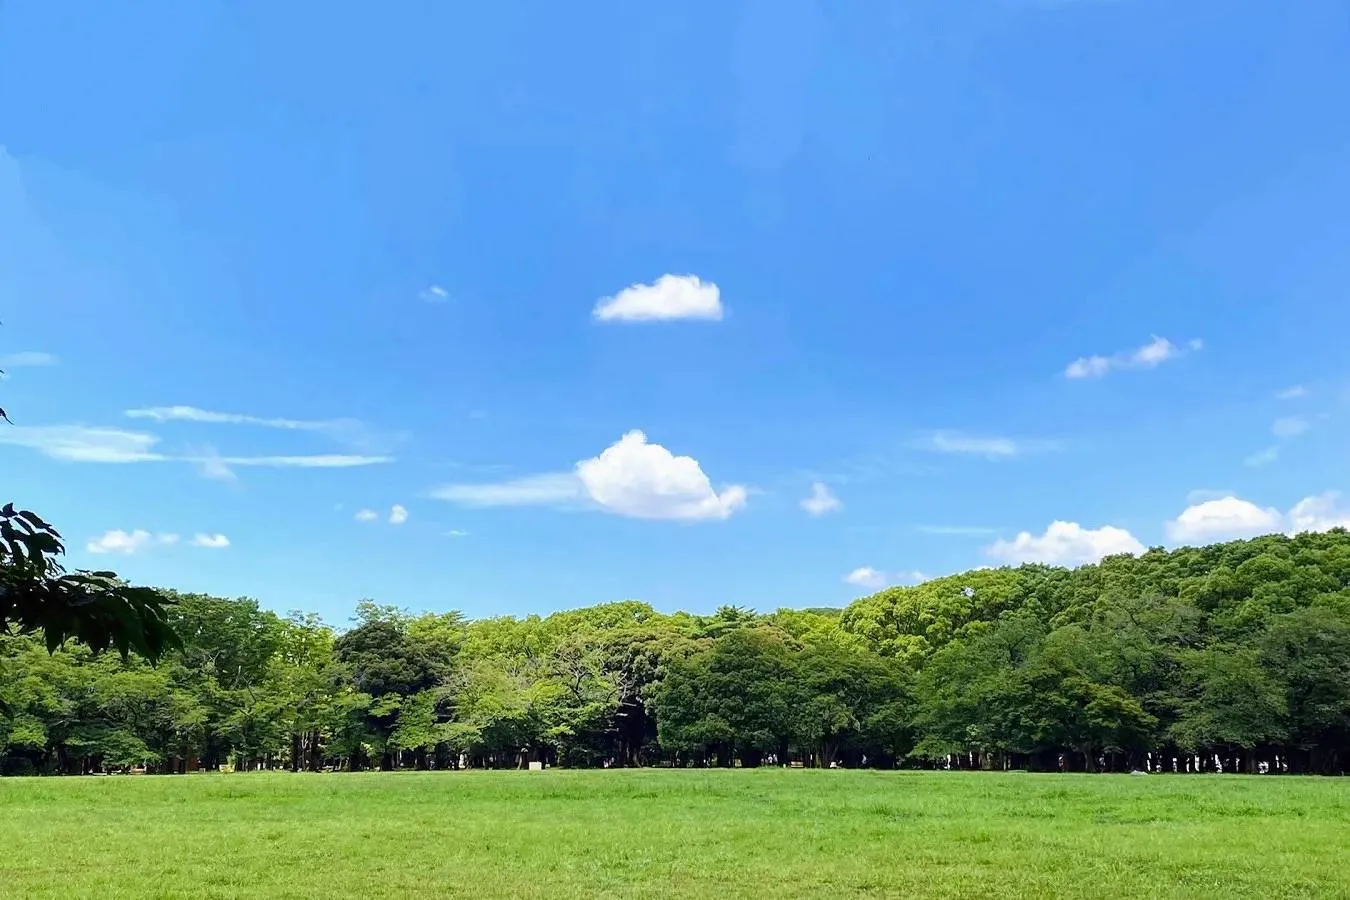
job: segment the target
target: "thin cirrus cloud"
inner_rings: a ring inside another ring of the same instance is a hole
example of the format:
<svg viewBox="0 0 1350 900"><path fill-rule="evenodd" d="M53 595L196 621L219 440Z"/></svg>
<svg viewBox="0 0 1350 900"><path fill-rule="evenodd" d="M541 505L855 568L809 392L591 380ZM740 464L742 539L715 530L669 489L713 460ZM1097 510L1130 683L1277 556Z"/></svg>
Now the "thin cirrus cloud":
<svg viewBox="0 0 1350 900"><path fill-rule="evenodd" d="M447 301L449 298L449 294L447 290L438 284L432 284L418 293L419 298L428 303L438 303Z"/></svg>
<svg viewBox="0 0 1350 900"><path fill-rule="evenodd" d="M973 435L957 431L937 430L913 442L912 446L917 449L944 454L974 456L992 460L1005 459L1029 453L1059 450L1061 446L1057 441L1038 439L1015 439L1010 437Z"/></svg>
<svg viewBox="0 0 1350 900"><path fill-rule="evenodd" d="M1157 367L1163 363L1203 349L1203 341L1199 339L1190 340L1182 347L1163 337L1153 336L1149 342L1135 349L1115 353L1108 356L1096 355L1081 357L1070 363L1063 372L1066 378L1075 380L1101 378L1113 371L1149 369Z"/></svg>
<svg viewBox="0 0 1350 900"><path fill-rule="evenodd" d="M6 370L30 367L42 367L58 365L58 358L51 353L35 351L24 351L0 356L0 373Z"/></svg>
<svg viewBox="0 0 1350 900"><path fill-rule="evenodd" d="M158 451L161 439L155 434L112 427L93 427L78 425L17 426L0 430L0 443L32 449L50 458L68 462L111 464L158 462L178 462L213 468L221 476L231 467L308 468L345 468L391 462L393 457L378 455L332 454L242 456L222 456L211 452L200 454L169 454Z"/></svg>
<svg viewBox="0 0 1350 900"><path fill-rule="evenodd" d="M717 321L723 318L720 290L715 283L702 281L698 276L665 274L650 284L634 284L612 296L600 299L593 308L592 317L601 322L631 322L679 320L683 319Z"/></svg>
<svg viewBox="0 0 1350 900"><path fill-rule="evenodd" d="M800 507L812 517L819 517L842 510L843 504L824 482L813 482L811 493L800 501Z"/></svg>
<svg viewBox="0 0 1350 900"><path fill-rule="evenodd" d="M742 485L728 485L716 490L696 459L688 456L676 456L660 444L650 443L642 430L631 430L597 456L578 462L570 472L545 473L496 483L451 484L432 490L431 497L471 507L553 506L563 508L587 508L635 519L685 521L726 519L745 506L748 490Z"/></svg>

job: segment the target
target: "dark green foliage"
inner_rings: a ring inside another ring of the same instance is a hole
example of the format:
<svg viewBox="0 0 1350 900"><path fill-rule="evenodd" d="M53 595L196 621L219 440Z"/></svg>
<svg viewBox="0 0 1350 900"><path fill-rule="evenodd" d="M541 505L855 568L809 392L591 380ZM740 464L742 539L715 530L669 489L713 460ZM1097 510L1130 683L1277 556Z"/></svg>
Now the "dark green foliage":
<svg viewBox="0 0 1350 900"><path fill-rule="evenodd" d="M48 649L53 651L68 640L74 640L100 652L114 647L124 658L134 652L153 661L177 641L166 620L167 600L160 591L127 585L111 572L65 571L58 559L66 552L59 532L34 513L16 509L12 503L0 508L0 630L23 634L42 634Z"/></svg>

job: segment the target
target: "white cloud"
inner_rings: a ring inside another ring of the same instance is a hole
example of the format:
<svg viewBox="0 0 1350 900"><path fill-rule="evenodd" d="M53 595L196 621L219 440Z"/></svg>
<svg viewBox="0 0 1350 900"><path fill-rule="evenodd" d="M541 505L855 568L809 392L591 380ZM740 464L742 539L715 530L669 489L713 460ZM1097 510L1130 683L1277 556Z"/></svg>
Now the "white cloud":
<svg viewBox="0 0 1350 900"><path fill-rule="evenodd" d="M0 356L0 371L26 367L37 367L52 366L58 363L57 357L50 353L34 351L25 351L16 353Z"/></svg>
<svg viewBox="0 0 1350 900"><path fill-rule="evenodd" d="M1305 397L1309 394L1309 390L1303 385L1299 384L1283 389L1275 393L1276 398L1282 400L1292 400Z"/></svg>
<svg viewBox="0 0 1350 900"><path fill-rule="evenodd" d="M219 457L214 460L224 466L292 468L347 468L388 463L393 461L393 457L383 456L371 456L348 454L316 454L310 455L248 457ZM186 457L182 457L184 461L204 463L208 460Z"/></svg>
<svg viewBox="0 0 1350 900"><path fill-rule="evenodd" d="M918 449L948 454L980 456L989 459L1008 458L1030 452L1041 452L1057 450L1060 446L1059 442L1047 440L1027 440L998 436L986 436L972 435L957 431L938 430L913 444Z"/></svg>
<svg viewBox="0 0 1350 900"><path fill-rule="evenodd" d="M156 435L113 428L102 428L73 425L53 426L19 426L0 428L0 443L27 447L55 459L74 462L86 462L115 464L165 460L164 456L151 450L160 441Z"/></svg>
<svg viewBox="0 0 1350 900"><path fill-rule="evenodd" d="M444 533L445 535L451 537L464 537L469 536L470 533L465 530L453 529Z"/></svg>
<svg viewBox="0 0 1350 900"><path fill-rule="evenodd" d="M1306 532L1322 532L1337 528L1350 529L1350 510L1340 506L1340 492L1330 491L1321 495L1305 498L1293 506L1286 517L1286 530L1291 534Z"/></svg>
<svg viewBox="0 0 1350 900"><path fill-rule="evenodd" d="M810 515L818 517L842 509L842 502L833 494L824 482L816 482L812 484L811 494L800 502L800 506Z"/></svg>
<svg viewBox="0 0 1350 900"><path fill-rule="evenodd" d="M391 509L388 519L389 524L394 525L401 525L407 522L409 514L407 509L401 505L395 504Z"/></svg>
<svg viewBox="0 0 1350 900"><path fill-rule="evenodd" d="M702 282L697 276L665 274L652 284L635 284L610 297L604 298L597 302L593 310L593 318L599 321L650 321L684 319L719 320L723 317L719 286L711 282Z"/></svg>
<svg viewBox="0 0 1350 900"><path fill-rule="evenodd" d="M182 421L211 424L247 425L287 430L316 431L328 431L351 425L353 420L304 420L275 417L264 417L207 410L189 406L178 405L132 409L124 411L124 415L130 418L148 419L158 422Z"/></svg>
<svg viewBox="0 0 1350 900"><path fill-rule="evenodd" d="M379 518L379 514L374 509L360 509L354 516L355 520L363 522L370 522L375 521Z"/></svg>
<svg viewBox="0 0 1350 900"><path fill-rule="evenodd" d="M536 505L560 505L584 499L584 487L574 473L563 472L534 475L497 483L471 483L446 485L431 491L430 496L469 507L531 506Z"/></svg>
<svg viewBox="0 0 1350 900"><path fill-rule="evenodd" d="M1190 504L1196 504L1211 500L1218 500L1232 495L1234 492L1230 490L1220 489L1195 489L1188 492L1186 501Z"/></svg>
<svg viewBox="0 0 1350 900"><path fill-rule="evenodd" d="M1180 542L1205 543L1217 540L1251 536L1280 531L1283 520L1281 514L1273 508L1263 508L1234 496L1210 500L1188 507L1177 518L1166 523L1165 529L1171 541Z"/></svg>
<svg viewBox="0 0 1350 900"><path fill-rule="evenodd" d="M1036 562L1057 565L1077 565L1097 562L1107 556L1125 553L1138 555L1146 549L1128 530L1106 525L1097 529L1084 528L1077 523L1056 520L1042 534L1037 536L1023 530L1011 541L999 539L985 551L993 557L1012 564Z"/></svg>
<svg viewBox="0 0 1350 900"><path fill-rule="evenodd" d="M861 587L876 589L884 587L888 581L885 574L869 566L864 566L855 569L846 575L843 580L849 584Z"/></svg>
<svg viewBox="0 0 1350 900"><path fill-rule="evenodd" d="M990 535L996 533L997 529L983 526L941 525L918 525L914 529L924 534L937 535L960 536L973 536Z"/></svg>
<svg viewBox="0 0 1350 900"><path fill-rule="evenodd" d="M106 531L103 535L89 541L86 545L86 550L91 553L100 554L116 553L126 555L130 555L159 544L176 544L180 538L175 534L153 534L145 530L137 529L129 532L119 529Z"/></svg>
<svg viewBox="0 0 1350 900"><path fill-rule="evenodd" d="M1272 425L1272 432L1276 437L1287 438L1299 436L1306 432L1312 426L1305 418L1297 416L1277 418Z"/></svg>
<svg viewBox="0 0 1350 900"><path fill-rule="evenodd" d="M449 296L448 291L439 285L433 284L419 292L419 298L427 302L443 302L447 300Z"/></svg>
<svg viewBox="0 0 1350 900"><path fill-rule="evenodd" d="M725 519L745 505L747 490L742 486L732 485L716 491L696 460L688 456L676 456L660 444L649 443L641 430L631 430L598 456L578 463L575 470L590 498L608 511L635 518L688 520Z"/></svg>
<svg viewBox="0 0 1350 900"><path fill-rule="evenodd" d="M230 541L225 535L218 533L210 534L198 533L191 539L191 544L196 547L212 549L223 549L230 546Z"/></svg>
<svg viewBox="0 0 1350 900"><path fill-rule="evenodd" d="M151 433L108 427L91 427L79 425L58 425L54 426L16 426L0 429L0 443L30 448L54 459L71 462L118 464L149 462L174 462L198 465L205 476L225 480L234 478L231 467L318 468L343 468L392 462L392 457L379 455L327 454L268 456L222 456L211 449L197 455L168 455L154 450L161 438Z"/></svg>
<svg viewBox="0 0 1350 900"><path fill-rule="evenodd" d="M747 489L735 484L716 491L696 460L688 456L676 456L660 444L649 443L643 431L632 430L598 456L577 463L573 472L548 473L497 483L445 485L430 492L433 497L469 506L574 505L587 502L606 512L641 519L682 520L725 519L745 505Z"/></svg>
<svg viewBox="0 0 1350 900"><path fill-rule="evenodd" d="M1279 457L1280 449L1278 445L1265 448L1250 455L1243 460L1244 465L1255 468L1264 466L1274 462Z"/></svg>
<svg viewBox="0 0 1350 900"><path fill-rule="evenodd" d="M1069 364L1064 371L1064 377L1071 379L1086 379L1103 377L1112 370L1125 369L1144 369L1153 368L1167 361L1178 358L1189 352L1195 352L1203 349L1203 341L1195 339L1188 342L1185 348L1179 347L1166 338L1154 336L1149 342L1132 350L1118 352L1109 356L1095 355L1082 357Z"/></svg>
<svg viewBox="0 0 1350 900"><path fill-rule="evenodd" d="M1272 507L1262 507L1233 495L1191 506L1165 526L1170 539L1177 542L1187 542L1196 544L1276 533L1294 535L1305 532L1322 532L1337 528L1350 528L1350 510L1341 504L1341 495L1334 490L1300 500L1284 515Z"/></svg>

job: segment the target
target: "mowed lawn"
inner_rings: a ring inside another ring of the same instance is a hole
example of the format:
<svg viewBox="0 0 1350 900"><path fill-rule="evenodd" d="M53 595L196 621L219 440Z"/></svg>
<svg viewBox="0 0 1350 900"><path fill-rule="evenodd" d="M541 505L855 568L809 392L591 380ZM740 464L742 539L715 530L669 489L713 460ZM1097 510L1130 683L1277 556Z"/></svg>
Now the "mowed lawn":
<svg viewBox="0 0 1350 900"><path fill-rule="evenodd" d="M0 895L25 898L118 897L494 897L511 898L960 897L1221 898L1350 897L1350 780L1276 777L1120 776L776 770L597 771L195 775L176 777L0 779Z"/></svg>

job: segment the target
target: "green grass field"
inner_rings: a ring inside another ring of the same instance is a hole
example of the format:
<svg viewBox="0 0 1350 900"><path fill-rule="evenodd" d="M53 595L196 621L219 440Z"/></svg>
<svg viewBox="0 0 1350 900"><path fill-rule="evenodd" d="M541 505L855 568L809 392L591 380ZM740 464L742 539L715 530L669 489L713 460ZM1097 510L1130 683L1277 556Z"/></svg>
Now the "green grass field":
<svg viewBox="0 0 1350 900"><path fill-rule="evenodd" d="M7 897L463 897L556 898L637 897L1089 897L1099 900L1132 897L1350 897L1350 780L1203 776L1158 777L774 770L753 771L584 771L294 775L259 774L0 780L0 893Z"/></svg>

